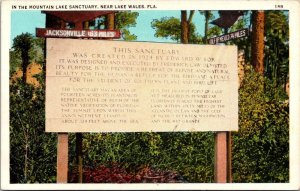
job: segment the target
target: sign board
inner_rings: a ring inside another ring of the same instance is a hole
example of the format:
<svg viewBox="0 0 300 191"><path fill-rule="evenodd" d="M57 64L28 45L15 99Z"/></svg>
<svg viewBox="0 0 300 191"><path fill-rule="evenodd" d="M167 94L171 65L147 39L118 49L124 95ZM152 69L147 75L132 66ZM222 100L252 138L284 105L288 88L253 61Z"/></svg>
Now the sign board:
<svg viewBox="0 0 300 191"><path fill-rule="evenodd" d="M60 39L52 38L47 40L46 109L46 132L145 132L153 131L162 132L185 131L227 131L238 130L238 85L237 62L237 46L190 45L135 42L70 39Z"/></svg>
<svg viewBox="0 0 300 191"><path fill-rule="evenodd" d="M219 36L208 39L209 44L215 44L222 43L226 42L230 40L241 38L248 36L248 29L245 28L245 29L240 30L226 34Z"/></svg>
<svg viewBox="0 0 300 191"><path fill-rule="evenodd" d="M118 30L84 30L64 29L51 29L37 28L36 31L36 35L37 37L58 38L120 38L120 31Z"/></svg>

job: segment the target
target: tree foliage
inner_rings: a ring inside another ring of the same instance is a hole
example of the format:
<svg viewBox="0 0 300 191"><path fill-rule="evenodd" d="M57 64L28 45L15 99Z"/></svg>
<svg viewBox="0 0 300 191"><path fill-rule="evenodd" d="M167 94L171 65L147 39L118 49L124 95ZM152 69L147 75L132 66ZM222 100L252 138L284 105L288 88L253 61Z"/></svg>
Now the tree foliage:
<svg viewBox="0 0 300 191"><path fill-rule="evenodd" d="M208 38L221 35L222 33L222 29L220 27L214 26L210 28L209 29L207 33L207 38Z"/></svg>
<svg viewBox="0 0 300 191"><path fill-rule="evenodd" d="M180 27L180 21L178 18L172 17L164 17L159 20L158 19L154 19L151 24L152 29L156 29L155 36L155 37L170 38L170 39L175 41L178 42L180 41L181 32Z"/></svg>
<svg viewBox="0 0 300 191"><path fill-rule="evenodd" d="M180 19L173 17L164 17L160 19L154 19L151 23L151 27L156 30L155 35L155 37L159 37L173 40L177 42L180 42L181 36L181 24ZM198 34L196 32L196 28L194 24L195 23L190 23L189 26L189 43L201 43L202 41L202 37Z"/></svg>
<svg viewBox="0 0 300 191"><path fill-rule="evenodd" d="M289 42L289 33L288 18L286 14L282 11L266 11L266 28L265 37L266 35L265 50L266 52L264 60L265 64L265 75L271 80L272 80L275 86L279 86L283 85L284 88L288 80L289 72L289 48L288 50Z"/></svg>
<svg viewBox="0 0 300 191"><path fill-rule="evenodd" d="M12 49L11 48L9 52L10 66L10 72L16 72L19 67L20 67L22 62L20 53L16 51L15 51Z"/></svg>
<svg viewBox="0 0 300 191"><path fill-rule="evenodd" d="M28 35L30 39L30 47L28 53L28 63L32 63L33 62L43 64L44 62L44 54L45 40L42 38L35 38L30 34L28 33L26 36ZM10 70L11 72L15 72L18 68L22 68L22 49L23 50L20 44L22 38L21 38L19 34L14 40L15 43L16 41L15 47L14 45L12 49L10 49ZM25 53L25 52L23 53L24 55ZM26 68L28 66L27 64Z"/></svg>
<svg viewBox="0 0 300 191"><path fill-rule="evenodd" d="M32 40L33 38L31 34L29 33L22 33L22 34L17 36L13 41L13 47L18 53L19 51L21 56L22 62L23 80L25 83L26 81L26 71L27 67L30 63L30 57L29 52L32 47Z"/></svg>
<svg viewBox="0 0 300 191"><path fill-rule="evenodd" d="M35 62L35 63L39 63L41 64L45 62L44 59L44 53L45 43L45 39L43 38L32 38L32 47L29 52L30 59L30 63Z"/></svg>
<svg viewBox="0 0 300 191"><path fill-rule="evenodd" d="M122 12L118 12L115 17L115 25L116 29L120 29L123 35L123 37L122 35L123 40L129 41L136 40L137 38L137 36L133 34L130 33L129 29L130 27L134 27L136 24L136 20L139 14L137 13L139 12L123 11Z"/></svg>

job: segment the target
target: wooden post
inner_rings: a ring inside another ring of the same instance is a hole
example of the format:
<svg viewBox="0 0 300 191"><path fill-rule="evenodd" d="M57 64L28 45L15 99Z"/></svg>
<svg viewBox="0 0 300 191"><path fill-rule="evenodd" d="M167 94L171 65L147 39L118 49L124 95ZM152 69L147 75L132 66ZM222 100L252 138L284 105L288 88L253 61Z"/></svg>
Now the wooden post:
<svg viewBox="0 0 300 191"><path fill-rule="evenodd" d="M231 132L227 132L227 181L228 183L232 183L232 143Z"/></svg>
<svg viewBox="0 0 300 191"><path fill-rule="evenodd" d="M83 134L81 133L76 133L76 156L78 171L78 183L82 183L83 181L83 155L82 146Z"/></svg>
<svg viewBox="0 0 300 191"><path fill-rule="evenodd" d="M228 163L227 158L227 147L228 149L227 142L227 133L225 132L217 132L215 135L215 182L218 183L226 183L227 181L227 172L228 168L227 163Z"/></svg>
<svg viewBox="0 0 300 191"><path fill-rule="evenodd" d="M68 134L66 133L58 133L57 152L57 183L67 183L68 179Z"/></svg>
<svg viewBox="0 0 300 191"><path fill-rule="evenodd" d="M227 183L231 183L232 181L231 168L232 170L231 157L231 132L229 131L230 132L226 132L226 137L227 155L226 159L227 161ZM224 28L224 34L228 34L228 29L230 28ZM228 45L228 42L225 42L226 45Z"/></svg>

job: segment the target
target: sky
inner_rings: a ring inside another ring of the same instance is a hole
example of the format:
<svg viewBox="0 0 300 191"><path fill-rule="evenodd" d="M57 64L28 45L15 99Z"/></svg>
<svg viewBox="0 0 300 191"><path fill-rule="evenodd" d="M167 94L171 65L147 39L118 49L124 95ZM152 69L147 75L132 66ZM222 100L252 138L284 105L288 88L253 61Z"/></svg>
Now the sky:
<svg viewBox="0 0 300 191"><path fill-rule="evenodd" d="M35 28L45 28L45 14L41 14L41 11L12 11L11 20L11 39L10 37L11 47L12 45L12 41L16 36L27 32L33 34L35 37Z"/></svg>
<svg viewBox="0 0 300 191"><path fill-rule="evenodd" d="M172 11L166 10L168 11L138 11L139 15L136 21L137 22L136 26L128 29L134 34L137 35L137 41L143 41L166 42L175 42L168 39L162 38L158 38L154 37L155 30L151 26L151 22L155 19L159 19L163 17L169 17L174 16L172 17L180 18L180 10ZM19 11L12 11L11 22L11 36L10 41L12 47L12 41L16 36L27 32L33 34L35 37L35 28L45 28L45 14L42 14L41 11L23 11L17 10ZM196 26L196 29L199 34L203 35L204 31L204 16L199 13L200 12L195 12L193 19Z"/></svg>

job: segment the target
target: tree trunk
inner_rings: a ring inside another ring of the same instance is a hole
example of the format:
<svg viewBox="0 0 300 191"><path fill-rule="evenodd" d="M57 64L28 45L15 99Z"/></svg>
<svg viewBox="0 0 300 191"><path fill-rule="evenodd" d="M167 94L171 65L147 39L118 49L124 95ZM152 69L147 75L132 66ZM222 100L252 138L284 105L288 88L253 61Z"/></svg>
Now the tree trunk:
<svg viewBox="0 0 300 191"><path fill-rule="evenodd" d="M195 10L191 10L189 15L188 22L189 26L191 24L193 17L195 13Z"/></svg>
<svg viewBox="0 0 300 191"><path fill-rule="evenodd" d="M25 84L27 80L27 67L29 64L29 57L28 53L29 55L29 50L23 50L22 53L22 70L23 74L22 79Z"/></svg>
<svg viewBox="0 0 300 191"><path fill-rule="evenodd" d="M253 16L252 33L251 52L251 63L255 69L255 71L263 75L264 73L264 30L265 18L264 11L253 11L252 16Z"/></svg>
<svg viewBox="0 0 300 191"><path fill-rule="evenodd" d="M115 15L114 13L110 13L112 14L108 14L107 17L106 28L109 30L114 30L115 26L114 28L115 22L114 23Z"/></svg>
<svg viewBox="0 0 300 191"><path fill-rule="evenodd" d="M188 28L187 15L187 11L181 11L181 43L186 44L188 43Z"/></svg>
<svg viewBox="0 0 300 191"><path fill-rule="evenodd" d="M29 146L27 145L29 145L27 135L28 135L26 131L25 142L25 152L24 167L24 179L26 183L28 180L28 160L29 162L28 155L28 150Z"/></svg>
<svg viewBox="0 0 300 191"><path fill-rule="evenodd" d="M190 29L192 22L193 17L195 12L194 10L191 10L187 21L188 25L188 42L191 42L192 34Z"/></svg>
<svg viewBox="0 0 300 191"><path fill-rule="evenodd" d="M204 13L205 17L205 29L204 33L205 31L204 38L204 44L207 44L208 29L209 19L209 11L205 11Z"/></svg>

